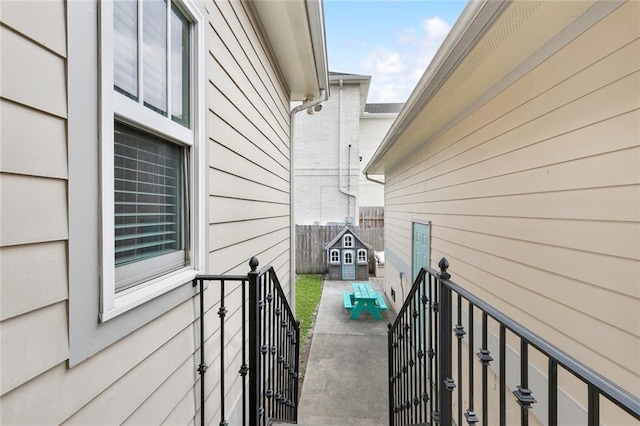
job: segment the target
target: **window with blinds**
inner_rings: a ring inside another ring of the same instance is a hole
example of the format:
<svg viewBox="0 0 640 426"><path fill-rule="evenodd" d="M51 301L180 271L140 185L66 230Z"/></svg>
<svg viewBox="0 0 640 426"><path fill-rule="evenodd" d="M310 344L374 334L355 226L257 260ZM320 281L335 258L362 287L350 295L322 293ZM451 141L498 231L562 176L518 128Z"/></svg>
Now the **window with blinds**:
<svg viewBox="0 0 640 426"><path fill-rule="evenodd" d="M190 147L194 144L192 132L177 131L191 128L191 103L192 23L182 11L185 4L168 0L123 0L113 2L113 90L126 97L126 105L115 110L113 148L114 239L115 291L121 291L188 265L189 240L189 204L187 187L189 180L187 173ZM154 129L152 134L142 129Z"/></svg>
<svg viewBox="0 0 640 426"><path fill-rule="evenodd" d="M185 265L185 203L184 174L185 148L124 124L116 122L114 140L114 169L115 263L116 267L137 263L136 268L128 267L128 273L120 274L117 289L123 289L143 279L162 274ZM161 257L152 263L143 261Z"/></svg>

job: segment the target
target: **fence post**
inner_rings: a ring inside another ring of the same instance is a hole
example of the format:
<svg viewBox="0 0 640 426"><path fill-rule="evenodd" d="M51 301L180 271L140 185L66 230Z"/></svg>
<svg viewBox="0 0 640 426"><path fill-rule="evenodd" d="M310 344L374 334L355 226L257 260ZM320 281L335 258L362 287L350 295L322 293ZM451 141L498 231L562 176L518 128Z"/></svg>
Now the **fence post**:
<svg viewBox="0 0 640 426"><path fill-rule="evenodd" d="M257 269L259 263L256 257L252 257L249 263L251 270L248 274L249 308L249 426L258 426L262 407L259 406L260 384L260 320L261 316L259 276Z"/></svg>
<svg viewBox="0 0 640 426"><path fill-rule="evenodd" d="M449 266L448 261L443 257L438 264L441 270L438 276L438 285L440 289L440 307L439 311L440 319L440 328L439 332L441 341L438 347L439 375L440 381L437 385L439 388L440 399L439 416L439 423L447 426L452 424L452 392L455 387L455 383L452 377L452 292L451 288L443 284L443 280L447 280L451 277L447 270Z"/></svg>

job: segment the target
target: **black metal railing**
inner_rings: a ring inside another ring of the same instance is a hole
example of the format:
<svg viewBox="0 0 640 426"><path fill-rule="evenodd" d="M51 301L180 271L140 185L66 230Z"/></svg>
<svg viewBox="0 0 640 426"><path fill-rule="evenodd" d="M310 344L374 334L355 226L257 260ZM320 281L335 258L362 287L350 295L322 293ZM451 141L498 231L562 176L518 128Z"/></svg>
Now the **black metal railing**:
<svg viewBox="0 0 640 426"><path fill-rule="evenodd" d="M447 259L439 261L440 272L424 267L416 279L394 323L389 325L388 335L389 365L389 403L390 425L451 424L514 424L517 416L521 425L528 425L530 408L537 402L529 384L529 355L531 347L535 350L537 358L542 358L547 365L546 378L547 419L538 419L552 426L558 425L559 368L571 374L586 388L585 424L595 426L600 424L600 401L604 398L619 412L615 415L626 416L628 425L640 419L640 400L513 320L449 279ZM511 386L512 397L507 400L507 336L519 347L519 366L515 386ZM489 396L494 391L489 385L489 373L496 377L497 399ZM497 334L497 354L491 352L488 337ZM498 372L492 369L493 358L497 356ZM481 374L476 377L474 366L481 369ZM579 419L573 419L572 424L581 423ZM481 346L477 349L473 348L476 341ZM517 407L514 417L513 406Z"/></svg>
<svg viewBox="0 0 640 426"><path fill-rule="evenodd" d="M269 266L257 271L258 261L254 256L249 263L251 270L246 276L238 275L200 275L194 279L193 286L199 286L200 318L200 363L197 370L200 375L200 425L207 424L205 415L206 399L205 374L208 368L205 355L205 309L204 298L205 282L219 282L218 288L210 287L211 291L219 290L220 301L218 311L220 335L219 361L220 367L220 394L219 398L220 426L227 426L225 372L228 367L225 358L225 319L228 312L225 303L226 283L240 284L241 296L242 363L238 372L242 383L242 424L251 426L266 425L273 421L295 423L297 419L298 399L299 333L299 322L295 320L292 311L273 268Z"/></svg>

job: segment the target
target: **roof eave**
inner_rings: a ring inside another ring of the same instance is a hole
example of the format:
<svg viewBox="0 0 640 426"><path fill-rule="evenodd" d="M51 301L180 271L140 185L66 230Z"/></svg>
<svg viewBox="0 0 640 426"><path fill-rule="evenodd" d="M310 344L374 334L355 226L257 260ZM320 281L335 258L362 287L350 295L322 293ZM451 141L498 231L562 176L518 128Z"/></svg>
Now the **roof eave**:
<svg viewBox="0 0 640 426"><path fill-rule="evenodd" d="M497 2L489 0L481 0L468 3L426 70L407 101L376 151L363 170L363 174L385 174L386 166L383 162L385 155L403 132L413 121L421 110L451 73L459 62L467 55L475 43L505 8L509 2Z"/></svg>
<svg viewBox="0 0 640 426"><path fill-rule="evenodd" d="M289 90L291 101L302 101L310 97L318 98L324 90L327 95L329 88L323 5L321 0L254 0L247 3L259 22L262 31L269 44L277 62L282 76Z"/></svg>

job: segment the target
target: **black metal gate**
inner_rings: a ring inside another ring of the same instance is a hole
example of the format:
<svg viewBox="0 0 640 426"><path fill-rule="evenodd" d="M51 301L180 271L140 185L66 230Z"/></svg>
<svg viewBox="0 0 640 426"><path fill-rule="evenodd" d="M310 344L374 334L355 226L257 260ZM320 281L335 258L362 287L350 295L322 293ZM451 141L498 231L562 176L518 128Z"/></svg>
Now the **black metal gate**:
<svg viewBox="0 0 640 426"><path fill-rule="evenodd" d="M193 282L194 287L199 285L200 321L200 364L198 370L200 377L200 425L207 424L205 408L207 404L205 381L205 374L208 368L205 351L205 309L204 302L205 282L215 282L219 284L220 301L218 311L220 335L219 361L220 365L220 426L227 425L227 416L225 396L227 391L224 372L227 367L225 356L225 318L228 312L225 302L225 286L230 283L240 284L242 295L241 318L242 326L242 366L238 372L242 381L242 424L251 426L266 425L273 421L280 421L293 423L297 422L298 400L299 333L299 322L295 320L292 311L273 268L269 266L257 271L258 261L254 256L249 263L251 270L246 276L228 275L199 275ZM211 286L210 291L217 290Z"/></svg>
<svg viewBox="0 0 640 426"><path fill-rule="evenodd" d="M640 401L633 395L614 384L450 280L448 261L444 258L439 261L440 272L427 268L421 269L394 323L389 325L388 336L389 366L389 403L390 425L455 424L507 424L507 403L506 364L507 332L519 342L519 382L509 397L519 405L519 424L528 425L529 410L537 400L529 386L529 349L533 348L547 359L546 375L548 407L546 420L548 425L558 425L558 370L562 369L579 379L585 385L587 394L586 425L597 426L600 422L600 401L603 396L629 416L627 424L633 424L640 419ZM499 381L497 403L489 397L488 375L493 362L499 364L496 373ZM489 323L498 330L498 354L492 353L488 346ZM481 378L478 383L473 368L481 368ZM474 325L475 318L480 318L478 331ZM473 348L476 341L482 342L477 351Z"/></svg>

